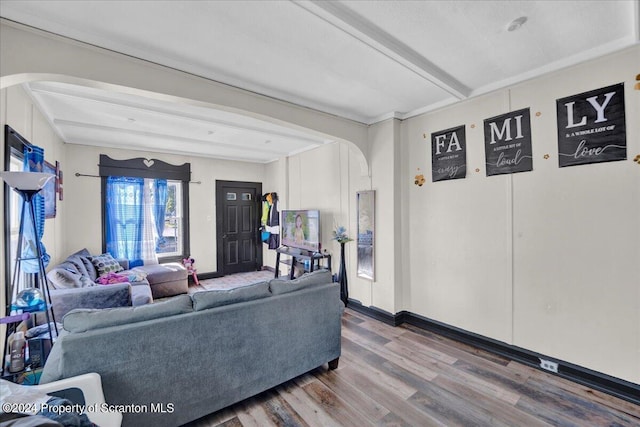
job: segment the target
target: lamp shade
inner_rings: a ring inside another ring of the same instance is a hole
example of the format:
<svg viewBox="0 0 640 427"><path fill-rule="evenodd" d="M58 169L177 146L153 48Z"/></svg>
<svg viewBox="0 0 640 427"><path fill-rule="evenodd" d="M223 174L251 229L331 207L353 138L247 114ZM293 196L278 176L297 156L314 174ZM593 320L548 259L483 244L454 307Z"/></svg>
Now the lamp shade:
<svg viewBox="0 0 640 427"><path fill-rule="evenodd" d="M46 173L10 171L2 171L0 175L9 186L18 190L40 190L46 185L49 180L55 177L55 175Z"/></svg>

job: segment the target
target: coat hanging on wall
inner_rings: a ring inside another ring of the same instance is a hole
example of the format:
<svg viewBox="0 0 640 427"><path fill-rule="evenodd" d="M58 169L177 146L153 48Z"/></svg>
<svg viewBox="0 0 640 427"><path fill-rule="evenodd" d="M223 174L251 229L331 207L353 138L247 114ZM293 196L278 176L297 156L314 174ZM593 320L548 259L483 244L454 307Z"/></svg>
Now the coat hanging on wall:
<svg viewBox="0 0 640 427"><path fill-rule="evenodd" d="M262 206L262 215L261 219L262 227L262 238L263 242L268 244L269 249L277 249L280 243L279 234L279 214L277 206L278 202L278 198L277 193L273 192L264 194L262 198L263 203Z"/></svg>

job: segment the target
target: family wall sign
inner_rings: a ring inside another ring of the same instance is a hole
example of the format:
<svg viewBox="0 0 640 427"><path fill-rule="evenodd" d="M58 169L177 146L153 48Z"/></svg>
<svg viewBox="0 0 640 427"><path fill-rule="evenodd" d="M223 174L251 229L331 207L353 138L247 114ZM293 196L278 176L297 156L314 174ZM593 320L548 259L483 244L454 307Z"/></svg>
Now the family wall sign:
<svg viewBox="0 0 640 427"><path fill-rule="evenodd" d="M559 166L563 167L600 162L626 160L626 135L624 93L624 82L615 85L556 100L557 113Z"/></svg>
<svg viewBox="0 0 640 427"><path fill-rule="evenodd" d="M559 167L614 161L626 159L626 135L624 93L624 82L614 85L567 97L556 100ZM530 109L526 108L490 118L484 120L484 136L486 171L487 176L516 173L533 170L533 165ZM432 182L466 178L466 142L465 125L431 133L432 169Z"/></svg>
<svg viewBox="0 0 640 427"><path fill-rule="evenodd" d="M526 108L484 120L485 155L486 161L486 172L487 176L502 174L506 174L529 171L533 170L532 144L530 118L530 110Z"/></svg>
<svg viewBox="0 0 640 427"><path fill-rule="evenodd" d="M466 142L465 125L456 127L431 134L432 144L432 182L438 181L465 178L466 174Z"/></svg>

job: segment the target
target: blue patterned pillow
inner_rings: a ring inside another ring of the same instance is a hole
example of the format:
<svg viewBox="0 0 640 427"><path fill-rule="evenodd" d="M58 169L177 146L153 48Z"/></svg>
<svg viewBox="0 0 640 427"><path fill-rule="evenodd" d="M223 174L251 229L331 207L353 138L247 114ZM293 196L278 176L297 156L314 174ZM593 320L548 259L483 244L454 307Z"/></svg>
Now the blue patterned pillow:
<svg viewBox="0 0 640 427"><path fill-rule="evenodd" d="M124 270L122 266L113 258L111 254L106 253L101 255L93 256L89 257L96 269L98 276L102 276L107 274L111 272L116 273Z"/></svg>

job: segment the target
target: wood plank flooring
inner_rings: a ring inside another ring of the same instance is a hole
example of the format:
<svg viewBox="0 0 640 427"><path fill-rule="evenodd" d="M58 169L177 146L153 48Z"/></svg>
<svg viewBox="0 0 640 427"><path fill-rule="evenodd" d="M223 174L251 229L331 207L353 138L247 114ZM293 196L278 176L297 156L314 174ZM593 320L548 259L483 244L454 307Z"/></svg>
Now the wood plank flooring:
<svg viewBox="0 0 640 427"><path fill-rule="evenodd" d="M343 316L342 353L338 369L329 372L326 365L266 392L188 424L187 427L343 426L539 426L640 426L640 408L628 402L546 373L409 325L392 327L348 309Z"/></svg>

